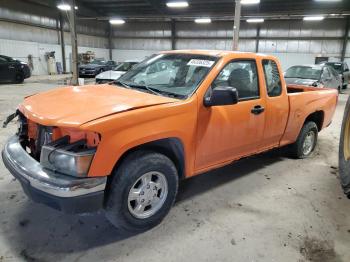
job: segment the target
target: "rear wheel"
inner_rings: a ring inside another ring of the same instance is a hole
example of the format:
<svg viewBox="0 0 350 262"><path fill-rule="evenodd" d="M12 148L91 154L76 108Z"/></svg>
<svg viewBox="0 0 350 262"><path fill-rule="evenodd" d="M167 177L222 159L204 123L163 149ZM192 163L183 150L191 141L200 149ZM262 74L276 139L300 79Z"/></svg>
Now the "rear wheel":
<svg viewBox="0 0 350 262"><path fill-rule="evenodd" d="M350 199L350 96L347 102L343 119L340 141L339 152L339 171L341 182L341 184L344 190L344 192Z"/></svg>
<svg viewBox="0 0 350 262"><path fill-rule="evenodd" d="M291 146L291 152L294 157L302 159L307 157L311 155L316 147L318 135L318 130L317 125L313 122L309 121L311 122L306 122L302 128L296 142Z"/></svg>
<svg viewBox="0 0 350 262"><path fill-rule="evenodd" d="M169 158L164 155L150 151L138 151L127 156L113 175L109 185L105 210L107 219L116 227L131 232L143 232L159 224L168 213L174 203L178 188L178 174L175 165Z"/></svg>

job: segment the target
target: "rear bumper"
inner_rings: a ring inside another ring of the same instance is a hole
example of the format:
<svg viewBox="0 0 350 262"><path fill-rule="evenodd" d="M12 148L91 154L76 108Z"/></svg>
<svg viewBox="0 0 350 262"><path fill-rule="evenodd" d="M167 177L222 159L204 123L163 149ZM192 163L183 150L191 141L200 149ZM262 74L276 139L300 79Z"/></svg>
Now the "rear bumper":
<svg viewBox="0 0 350 262"><path fill-rule="evenodd" d="M97 178L76 178L53 172L52 170L45 169L22 148L18 136L13 136L6 144L2 152L3 162L12 175L19 180L27 196L37 202L42 203L59 210L69 213L80 213L97 211L103 207L104 193L107 181L107 177Z"/></svg>

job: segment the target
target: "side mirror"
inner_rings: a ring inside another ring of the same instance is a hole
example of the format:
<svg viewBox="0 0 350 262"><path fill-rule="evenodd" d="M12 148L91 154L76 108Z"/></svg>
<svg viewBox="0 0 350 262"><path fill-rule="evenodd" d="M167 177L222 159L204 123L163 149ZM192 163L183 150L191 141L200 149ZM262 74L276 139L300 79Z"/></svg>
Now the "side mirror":
<svg viewBox="0 0 350 262"><path fill-rule="evenodd" d="M209 107L213 106L217 106L232 105L237 104L239 99L238 92L235 87L217 87L207 93L204 99L204 106Z"/></svg>

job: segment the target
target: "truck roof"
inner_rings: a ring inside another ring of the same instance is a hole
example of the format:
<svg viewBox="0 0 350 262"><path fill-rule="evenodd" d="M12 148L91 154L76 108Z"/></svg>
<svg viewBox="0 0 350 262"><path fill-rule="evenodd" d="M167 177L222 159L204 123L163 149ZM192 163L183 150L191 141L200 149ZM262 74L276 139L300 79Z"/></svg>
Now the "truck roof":
<svg viewBox="0 0 350 262"><path fill-rule="evenodd" d="M191 54L204 55L211 56L222 57L235 54L240 55L244 54L250 57L268 57L268 55L258 53L246 52L233 51L217 50L175 50L171 51L165 51L160 53L165 53L184 54Z"/></svg>

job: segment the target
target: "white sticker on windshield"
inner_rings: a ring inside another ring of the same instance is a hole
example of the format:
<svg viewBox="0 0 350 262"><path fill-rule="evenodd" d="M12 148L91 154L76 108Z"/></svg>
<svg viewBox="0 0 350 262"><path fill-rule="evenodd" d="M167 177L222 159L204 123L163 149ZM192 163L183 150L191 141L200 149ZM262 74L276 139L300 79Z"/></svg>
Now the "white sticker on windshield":
<svg viewBox="0 0 350 262"><path fill-rule="evenodd" d="M187 65L190 66L207 67L209 68L216 62L208 60L192 59L192 61L191 59Z"/></svg>

